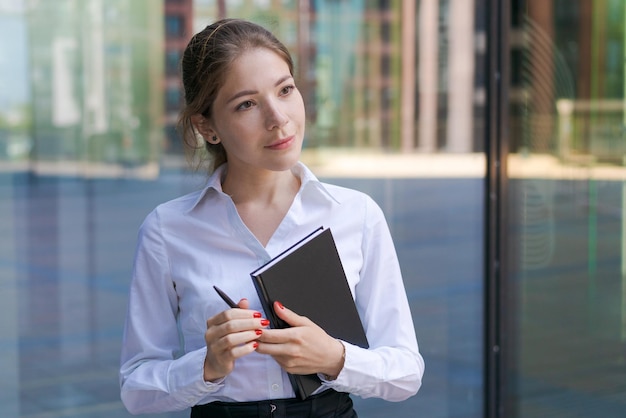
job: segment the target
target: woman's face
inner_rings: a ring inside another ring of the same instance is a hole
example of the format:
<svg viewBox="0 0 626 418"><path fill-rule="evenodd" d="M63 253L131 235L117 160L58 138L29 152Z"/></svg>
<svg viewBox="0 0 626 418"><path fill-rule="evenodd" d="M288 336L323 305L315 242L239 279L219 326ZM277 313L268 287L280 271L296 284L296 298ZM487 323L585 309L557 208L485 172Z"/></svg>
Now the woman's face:
<svg viewBox="0 0 626 418"><path fill-rule="evenodd" d="M286 62L276 53L263 47L247 51L234 61L227 72L224 84L218 92L214 103L210 126L222 143L226 151L230 170L242 169L282 171L289 169L299 160L305 128L305 113L303 99L296 87Z"/></svg>

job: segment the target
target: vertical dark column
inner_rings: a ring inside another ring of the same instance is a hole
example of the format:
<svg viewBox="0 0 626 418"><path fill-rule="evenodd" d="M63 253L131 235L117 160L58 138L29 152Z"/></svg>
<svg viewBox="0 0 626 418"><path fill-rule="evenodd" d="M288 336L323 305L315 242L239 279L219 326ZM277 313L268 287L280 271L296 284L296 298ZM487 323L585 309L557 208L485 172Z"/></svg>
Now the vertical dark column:
<svg viewBox="0 0 626 418"><path fill-rule="evenodd" d="M315 100L311 93L311 84L312 80L309 79L311 60L311 44L310 35L311 13L311 8L308 0L298 0L297 7L298 7L297 30L297 68L296 81L308 110L315 108ZM311 120L312 112L307 112L308 119Z"/></svg>
<svg viewBox="0 0 626 418"><path fill-rule="evenodd" d="M389 148L391 144L391 77L391 21L391 8L389 0L379 0L380 32L381 43L382 47L380 59L380 75L381 79L380 102L381 112L380 110L381 120L381 145L385 148Z"/></svg>
<svg viewBox="0 0 626 418"><path fill-rule="evenodd" d="M593 0L579 0L580 4L579 19L578 50L578 58L576 88L576 99L582 102L590 100L592 96L592 84L591 86L593 61L592 50L592 39L593 33L592 29L593 23ZM580 132L579 137L584 138L589 138L590 128L590 121L588 117L579 118L579 126ZM588 146L586 139L585 146Z"/></svg>
<svg viewBox="0 0 626 418"><path fill-rule="evenodd" d="M218 0L217 3L217 18L220 19L226 18L227 12L226 8L226 4L225 0Z"/></svg>
<svg viewBox="0 0 626 418"><path fill-rule="evenodd" d="M506 257L504 245L505 240L506 212L505 208L507 183L506 178L506 159L508 152L508 94L510 65L509 59L510 0L488 0L489 21L487 31L488 47L487 76L486 146L487 165L486 169L485 234L485 341L485 418L511 417L508 399L509 382L506 373L506 365L513 346L507 337L509 304L507 299L509 294L506 272Z"/></svg>
<svg viewBox="0 0 626 418"><path fill-rule="evenodd" d="M578 65L577 89L576 96L578 99L587 100L591 98L591 77L592 55L592 30L593 4L593 0L580 0L578 46Z"/></svg>
<svg viewBox="0 0 626 418"><path fill-rule="evenodd" d="M529 46L529 57L532 70L529 88L529 104L531 111L530 130L532 143L530 147L534 152L546 152L554 149L554 131L556 112L555 105L554 76L553 45L554 33L554 16L553 9L554 5L552 0L527 0L528 16L531 24L527 30L531 30L532 41Z"/></svg>

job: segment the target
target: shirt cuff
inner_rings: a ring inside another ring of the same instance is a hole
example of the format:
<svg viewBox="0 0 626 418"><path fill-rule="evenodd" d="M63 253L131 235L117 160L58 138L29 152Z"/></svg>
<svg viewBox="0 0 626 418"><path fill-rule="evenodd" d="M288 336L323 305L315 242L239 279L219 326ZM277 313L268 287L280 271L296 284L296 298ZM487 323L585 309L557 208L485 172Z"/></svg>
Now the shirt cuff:
<svg viewBox="0 0 626 418"><path fill-rule="evenodd" d="M204 364L206 356L206 347L189 353L178 359L173 363L170 378L169 386L173 393L178 393L183 395L185 402L192 405L196 404L199 400L223 388L225 377L213 382L208 382L204 380Z"/></svg>
<svg viewBox="0 0 626 418"><path fill-rule="evenodd" d="M369 363L367 357L374 354L367 350L344 341L341 341L345 349L344 365L338 376L333 380L328 380L322 375L319 376L323 383L324 387L333 389L339 392L346 392L351 393L355 392L364 385L362 368Z"/></svg>

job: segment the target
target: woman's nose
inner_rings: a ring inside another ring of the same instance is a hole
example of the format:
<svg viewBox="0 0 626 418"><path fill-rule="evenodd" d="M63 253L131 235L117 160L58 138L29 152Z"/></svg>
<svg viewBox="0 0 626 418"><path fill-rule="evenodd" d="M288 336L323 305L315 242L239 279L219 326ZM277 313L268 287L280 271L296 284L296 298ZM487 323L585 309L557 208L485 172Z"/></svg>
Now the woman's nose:
<svg viewBox="0 0 626 418"><path fill-rule="evenodd" d="M284 109L280 103L272 102L268 102L266 110L266 119L267 129L270 130L284 126L288 121L288 117Z"/></svg>

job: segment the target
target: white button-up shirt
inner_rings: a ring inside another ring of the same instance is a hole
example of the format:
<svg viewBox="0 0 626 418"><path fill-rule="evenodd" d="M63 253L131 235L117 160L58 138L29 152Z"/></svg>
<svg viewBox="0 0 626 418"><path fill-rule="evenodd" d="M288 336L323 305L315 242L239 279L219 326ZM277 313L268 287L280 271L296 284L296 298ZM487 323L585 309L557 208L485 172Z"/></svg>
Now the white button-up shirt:
<svg viewBox="0 0 626 418"><path fill-rule="evenodd" d="M325 381L322 390L328 387L364 397L378 397L393 401L402 400L418 392L425 365L418 349L414 328L394 246L382 211L371 198L361 192L319 182L304 164L299 163L292 170L301 179L301 186L288 212L264 248L242 221L231 198L221 190L221 181L228 166L223 165L214 172L204 189L161 204L147 216L140 229L130 290L120 369L121 397L128 410L134 413L162 412L182 409L215 401L249 401L295 397L288 376L270 356L254 352L237 360L233 372L216 383L203 381L203 369L206 352L204 337L207 319L228 308L212 287L216 284L236 301L245 297L250 301L250 308L264 312L249 273L320 226L331 228L370 346L365 349L343 342L346 350L345 366L335 381Z"/></svg>

